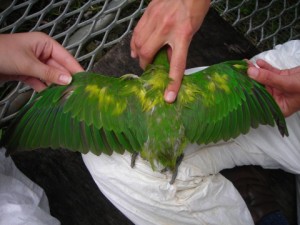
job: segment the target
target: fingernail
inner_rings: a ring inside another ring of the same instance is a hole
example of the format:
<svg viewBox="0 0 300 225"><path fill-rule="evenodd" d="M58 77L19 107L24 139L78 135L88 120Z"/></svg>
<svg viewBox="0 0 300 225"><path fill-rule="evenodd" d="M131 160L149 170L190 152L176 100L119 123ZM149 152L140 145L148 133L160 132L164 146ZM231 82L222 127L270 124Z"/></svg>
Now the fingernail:
<svg viewBox="0 0 300 225"><path fill-rule="evenodd" d="M259 72L259 70L255 67L250 67L248 70L248 75L252 78L256 78L258 76Z"/></svg>
<svg viewBox="0 0 300 225"><path fill-rule="evenodd" d="M135 52L131 51L131 56L132 58L136 58L136 56Z"/></svg>
<svg viewBox="0 0 300 225"><path fill-rule="evenodd" d="M59 82L60 80L61 84L69 84L71 82L72 78L71 76L67 75L60 75L59 78Z"/></svg>
<svg viewBox="0 0 300 225"><path fill-rule="evenodd" d="M174 91L170 91L166 93L165 97L165 101L169 103L171 103L175 101L176 97L177 97L175 92Z"/></svg>

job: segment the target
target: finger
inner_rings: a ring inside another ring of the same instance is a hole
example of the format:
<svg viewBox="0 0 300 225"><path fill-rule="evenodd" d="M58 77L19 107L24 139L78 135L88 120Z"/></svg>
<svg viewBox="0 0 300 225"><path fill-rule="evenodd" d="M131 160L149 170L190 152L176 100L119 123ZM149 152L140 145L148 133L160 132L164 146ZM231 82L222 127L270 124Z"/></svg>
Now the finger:
<svg viewBox="0 0 300 225"><path fill-rule="evenodd" d="M38 32L35 32L31 33L32 37L28 43L31 46L33 55L37 58L43 63L44 63L50 59L53 59L63 67L70 73L72 74L78 72L83 71L83 69L79 63L77 61L65 48L52 38L49 36L43 33ZM29 34L24 34L27 35Z"/></svg>
<svg viewBox="0 0 300 225"><path fill-rule="evenodd" d="M290 69L289 68L290 74L299 74L300 76L300 66L295 67Z"/></svg>
<svg viewBox="0 0 300 225"><path fill-rule="evenodd" d="M280 75L291 75L300 73L300 66L289 69L287 69L281 70L274 67L272 65L261 59L260 58L257 62L258 66L261 68L271 71Z"/></svg>
<svg viewBox="0 0 300 225"><path fill-rule="evenodd" d="M141 44L145 42L145 40L143 40L143 36L145 38L149 36L147 30L145 31L141 30L144 28L149 29L149 27L145 25L144 18L146 17L145 13L142 18L141 18L136 26L133 31L132 37L130 42L131 52L131 57L136 58L138 57L138 49L143 45Z"/></svg>
<svg viewBox="0 0 300 225"><path fill-rule="evenodd" d="M72 79L70 72L66 72L66 70L60 70L43 63L38 60L33 60L34 62L31 61L32 65L29 69L27 66L26 74L30 74L33 77L39 78L44 81L46 82L55 83L61 85L66 85L70 83Z"/></svg>
<svg viewBox="0 0 300 225"><path fill-rule="evenodd" d="M279 70L280 75L289 75L294 76L292 75L300 76L300 66L296 67L288 69Z"/></svg>
<svg viewBox="0 0 300 225"><path fill-rule="evenodd" d="M82 67L72 55L62 46L58 43L59 42L54 41L53 46L53 50L51 55L54 60L59 64L69 71L72 74L83 71L84 70Z"/></svg>
<svg viewBox="0 0 300 225"><path fill-rule="evenodd" d="M243 60L247 63L248 67L255 67L255 64L251 61L249 59L245 59Z"/></svg>
<svg viewBox="0 0 300 225"><path fill-rule="evenodd" d="M249 67L247 72L250 77L263 84L282 91L289 92L295 90L299 87L300 80L295 76L282 76L264 69L252 67Z"/></svg>
<svg viewBox="0 0 300 225"><path fill-rule="evenodd" d="M141 68L145 69L148 64L152 63L153 60L158 51L165 45L164 38L163 40L159 34L160 33L153 33L153 34L144 44L140 50L139 48L139 61Z"/></svg>
<svg viewBox="0 0 300 225"><path fill-rule="evenodd" d="M150 46L155 45L157 44L151 34L152 33L154 33L148 29L145 31L139 31L135 30L134 32L139 33L132 37L130 45L131 45L131 56L134 58L138 58L140 63L140 65L144 70L147 63L144 63L149 61L149 57L151 61L151 56L149 56L150 52L148 50L150 44Z"/></svg>
<svg viewBox="0 0 300 225"><path fill-rule="evenodd" d="M65 74L69 74L69 70L68 72L63 66L58 63L53 59L52 58L50 59L45 63L49 66L55 68L63 72L63 70ZM47 86L48 86L52 84L53 83L48 81L46 82L45 82Z"/></svg>
<svg viewBox="0 0 300 225"><path fill-rule="evenodd" d="M42 81L36 78L31 77L22 75L4 75L0 74L0 83L2 82L15 81L19 81L25 83L31 87L35 90L39 92L40 91L41 91L47 87Z"/></svg>
<svg viewBox="0 0 300 225"><path fill-rule="evenodd" d="M148 18L147 9L139 21L134 30L133 33L130 44L131 50L131 57L135 58L139 57L139 51L142 47L145 42L149 39L154 30L155 24L150 20Z"/></svg>
<svg viewBox="0 0 300 225"><path fill-rule="evenodd" d="M131 56L133 58L137 58L137 52L135 44L135 38L133 34L132 37L130 41Z"/></svg>
<svg viewBox="0 0 300 225"><path fill-rule="evenodd" d="M274 67L270 64L265 61L266 60L258 59L256 62L257 65L261 68L262 68L266 70L268 70L275 73L279 74L280 72L280 70Z"/></svg>
<svg viewBox="0 0 300 225"><path fill-rule="evenodd" d="M36 91L39 92L43 90L47 87L43 82L35 78L29 77L26 79L22 81L31 87Z"/></svg>
<svg viewBox="0 0 300 225"><path fill-rule="evenodd" d="M45 63L49 66L55 68L61 71L64 71L66 73L70 73L69 71L55 60L52 58L50 59Z"/></svg>
<svg viewBox="0 0 300 225"><path fill-rule="evenodd" d="M176 47L172 49L172 54L170 62L170 69L169 76L172 80L165 91L164 96L166 102L170 103L174 102L177 96L182 80L184 73L184 72L186 65L186 61L188 48L188 44L183 45L176 48Z"/></svg>

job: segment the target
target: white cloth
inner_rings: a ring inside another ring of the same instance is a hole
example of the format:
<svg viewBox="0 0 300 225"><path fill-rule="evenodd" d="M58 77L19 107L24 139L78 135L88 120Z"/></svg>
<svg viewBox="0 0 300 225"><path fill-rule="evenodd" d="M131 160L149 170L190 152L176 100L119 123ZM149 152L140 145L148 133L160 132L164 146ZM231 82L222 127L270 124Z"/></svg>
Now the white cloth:
<svg viewBox="0 0 300 225"><path fill-rule="evenodd" d="M243 200L237 191L229 181L217 172L221 170L239 165L261 165L266 168L280 168L296 174L300 174L300 113L297 113L286 119L290 137L281 137L276 127L264 126L252 130L246 135L242 135L234 140L207 146L189 145L185 152L185 156L179 168L179 172L174 185L168 184L172 175L153 172L148 162L141 159L137 159L135 169L130 167L130 154L107 156L105 155L97 156L92 154L82 155L84 162L102 193L122 212L137 225L174 225L229 224L234 225L253 224L251 216ZM262 58L278 68L290 68L300 65L300 41L290 41L283 45L279 45L273 50L260 54L252 59Z"/></svg>
<svg viewBox="0 0 300 225"><path fill-rule="evenodd" d="M198 175L199 168L189 164L188 161L194 161L191 157L187 156L180 168L179 173L174 185L168 184L171 178L171 174L162 174L158 172L153 172L149 163L141 159L137 160L134 170L130 166L130 155L126 154L122 156L115 154L111 156L104 155L98 158L91 154L88 154L83 157L86 164L93 177L103 194L121 211L136 224L145 225L154 225L166 224L170 225L195 224L245 224L246 221L251 221L251 217L243 201L232 184L220 175L206 176ZM234 223L231 222L234 217Z"/></svg>
<svg viewBox="0 0 300 225"><path fill-rule="evenodd" d="M0 225L60 225L59 221L50 215L48 200L43 190L39 186L34 183L22 173L17 168L13 162L10 157L5 157L5 149L1 148L0 151Z"/></svg>

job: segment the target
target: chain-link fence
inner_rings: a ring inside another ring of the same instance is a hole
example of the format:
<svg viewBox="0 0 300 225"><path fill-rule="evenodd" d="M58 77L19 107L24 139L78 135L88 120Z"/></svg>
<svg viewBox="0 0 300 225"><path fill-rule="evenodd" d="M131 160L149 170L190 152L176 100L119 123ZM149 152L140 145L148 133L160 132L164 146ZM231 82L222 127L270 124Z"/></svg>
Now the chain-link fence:
<svg viewBox="0 0 300 225"><path fill-rule="evenodd" d="M229 22L257 47L260 51L271 49L276 45L294 39L300 39L300 0L244 0L240 1L228 0L216 0L212 1L212 5L220 14L223 18Z"/></svg>
<svg viewBox="0 0 300 225"><path fill-rule="evenodd" d="M49 1L43 0L1 0L0 11L0 33L11 33L33 31L41 31L46 33L53 37L72 53L85 69L89 70L92 66L108 49L121 40L124 36L130 32L143 12L149 1L143 0L53 0ZM261 50L267 49L291 39L296 39L300 37L300 24L299 9L300 1L290 0L274 0L270 1L264 0L212 0L211 4L220 14L225 19L244 34L249 40ZM0 100L0 125L10 120L22 105L22 103L27 102L32 95L32 90L20 83L16 82L1 85Z"/></svg>
<svg viewBox="0 0 300 225"><path fill-rule="evenodd" d="M71 51L84 68L90 69L95 60L103 54L102 50L110 47L116 43L131 30L135 20L141 13L144 6L144 1L124 0L76 0L70 1L68 0L54 1L27 0L29 1L13 1L0 13L0 33L12 33L28 31L41 31L48 34L58 41L70 51Z"/></svg>

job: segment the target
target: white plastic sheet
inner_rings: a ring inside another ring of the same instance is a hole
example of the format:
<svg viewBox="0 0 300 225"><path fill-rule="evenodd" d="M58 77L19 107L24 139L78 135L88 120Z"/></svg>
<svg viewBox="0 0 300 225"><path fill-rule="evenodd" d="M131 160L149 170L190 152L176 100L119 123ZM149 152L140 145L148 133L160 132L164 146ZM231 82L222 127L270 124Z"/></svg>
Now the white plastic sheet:
<svg viewBox="0 0 300 225"><path fill-rule="evenodd" d="M34 183L22 173L19 171L13 162L10 157L5 157L5 149L1 148L0 151L0 225L23 225L27 224L34 225L58 225L61 223L59 221L50 215L49 209L48 200L43 190L39 186Z"/></svg>
<svg viewBox="0 0 300 225"><path fill-rule="evenodd" d="M148 162L138 158L135 169L130 168L130 154L121 155L115 154L111 156L102 155L98 157L90 153L82 156L86 165L99 188L113 204L137 225L161 225L166 224L170 225L215 224L239 224L253 224L250 214L242 198L230 182L217 172L221 170L239 165L261 165L266 168L280 168L293 173L300 174L300 114L297 113L287 119L290 136L282 138L277 129L269 126L261 126L257 129L251 130L249 134L240 136L236 139L229 142L216 144L208 146L189 145L186 150L184 159L179 168L179 173L174 185L169 184L171 175L152 171ZM291 41L285 44L277 46L274 50L269 51L254 57L253 62L258 58L265 59L275 67L284 69L300 65L300 41Z"/></svg>

